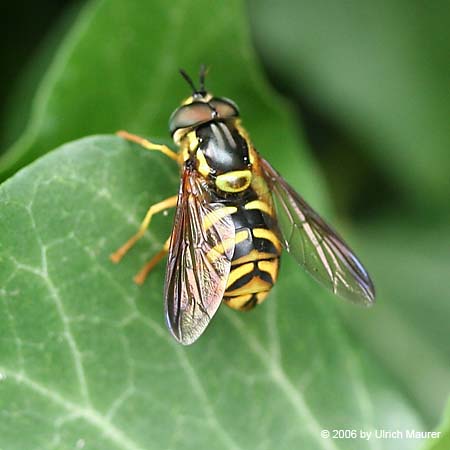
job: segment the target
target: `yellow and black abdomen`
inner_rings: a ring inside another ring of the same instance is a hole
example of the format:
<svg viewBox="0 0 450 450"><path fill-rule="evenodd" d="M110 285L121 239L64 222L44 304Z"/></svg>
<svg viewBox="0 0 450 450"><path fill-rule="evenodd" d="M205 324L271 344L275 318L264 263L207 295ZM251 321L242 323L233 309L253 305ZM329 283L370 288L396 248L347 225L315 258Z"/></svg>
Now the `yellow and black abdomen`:
<svg viewBox="0 0 450 450"><path fill-rule="evenodd" d="M273 207L264 201L260 191L268 192L267 186L255 182L255 172L253 162L257 157L248 140L233 120L228 121L212 121L198 127L187 136L188 142L185 149L193 149L195 153L196 168L210 184L218 202L223 204L233 219L235 231L235 247L226 289L222 300L229 306L238 310L249 310L263 301L271 289L277 278L281 248L275 214Z"/></svg>
<svg viewBox="0 0 450 450"><path fill-rule="evenodd" d="M232 261L232 265L223 299L225 303L233 309L242 310L249 310L263 301L268 294L277 279L281 249L280 241L277 236L276 221L272 218L273 213L267 204L260 200L254 199L240 205L233 205L238 208L232 215L236 231L235 244L235 249Z"/></svg>

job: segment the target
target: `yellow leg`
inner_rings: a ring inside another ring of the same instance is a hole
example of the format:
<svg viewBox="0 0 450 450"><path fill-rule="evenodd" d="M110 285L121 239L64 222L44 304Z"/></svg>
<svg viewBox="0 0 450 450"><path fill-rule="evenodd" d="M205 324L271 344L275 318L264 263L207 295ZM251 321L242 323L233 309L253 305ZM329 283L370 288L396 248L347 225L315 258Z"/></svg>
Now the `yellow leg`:
<svg viewBox="0 0 450 450"><path fill-rule="evenodd" d="M146 278L150 272L156 265L168 252L170 244L170 236L166 241L162 249L148 262L143 266L139 272L135 275L134 280L136 284L141 285L143 284Z"/></svg>
<svg viewBox="0 0 450 450"><path fill-rule="evenodd" d="M153 150L161 152L170 158L178 162L178 154L165 145L157 144L153 143L146 139L136 135L121 130L115 134L125 139L136 143L149 150Z"/></svg>
<svg viewBox="0 0 450 450"><path fill-rule="evenodd" d="M134 245L144 234L150 223L152 216L157 213L176 206L177 202L177 195L170 197L163 201L153 205L149 208L146 214L144 219L141 224L137 233L130 238L129 240L113 253L110 256L111 261L118 264L123 257Z"/></svg>

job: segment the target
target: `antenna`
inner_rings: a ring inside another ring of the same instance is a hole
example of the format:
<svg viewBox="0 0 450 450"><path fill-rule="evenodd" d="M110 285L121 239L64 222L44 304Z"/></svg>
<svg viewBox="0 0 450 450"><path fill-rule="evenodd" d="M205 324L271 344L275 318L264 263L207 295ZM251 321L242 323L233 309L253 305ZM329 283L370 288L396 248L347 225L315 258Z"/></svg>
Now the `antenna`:
<svg viewBox="0 0 450 450"><path fill-rule="evenodd" d="M199 87L200 85L199 93L203 94L203 96L206 92L205 87L205 78L207 74L208 70L205 64L201 64L200 68L199 77Z"/></svg>
<svg viewBox="0 0 450 450"><path fill-rule="evenodd" d="M205 84L205 80L208 70L208 69L205 64L200 65L199 78L199 88L198 90L194 84L194 83L189 75L182 69L178 70L187 83L189 84L193 91L193 95L200 94L198 95L204 96L206 93Z"/></svg>
<svg viewBox="0 0 450 450"><path fill-rule="evenodd" d="M198 92L197 89L194 84L192 80L188 74L182 69L179 69L179 71L182 76L191 87L193 91L194 94Z"/></svg>

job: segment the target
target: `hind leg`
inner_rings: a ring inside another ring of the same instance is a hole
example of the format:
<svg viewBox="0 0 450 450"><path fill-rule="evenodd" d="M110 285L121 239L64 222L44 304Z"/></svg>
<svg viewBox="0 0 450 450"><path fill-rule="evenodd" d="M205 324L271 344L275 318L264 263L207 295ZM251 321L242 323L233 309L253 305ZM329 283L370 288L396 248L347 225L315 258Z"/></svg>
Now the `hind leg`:
<svg viewBox="0 0 450 450"><path fill-rule="evenodd" d="M151 260L147 262L135 276L134 279L135 283L139 285L143 284L148 275L151 271L157 264L162 259L165 257L168 252L170 244L170 236L166 241L163 247Z"/></svg>

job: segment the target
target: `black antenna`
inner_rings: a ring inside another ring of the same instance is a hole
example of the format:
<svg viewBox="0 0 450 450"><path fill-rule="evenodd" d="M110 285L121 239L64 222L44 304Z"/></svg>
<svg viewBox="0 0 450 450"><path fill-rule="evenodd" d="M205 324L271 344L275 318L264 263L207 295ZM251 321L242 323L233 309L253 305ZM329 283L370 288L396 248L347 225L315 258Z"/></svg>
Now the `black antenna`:
<svg viewBox="0 0 450 450"><path fill-rule="evenodd" d="M200 67L199 78L199 84L200 86L199 93L203 95L206 94L205 85L205 78L207 74L208 70L205 64L202 64Z"/></svg>
<svg viewBox="0 0 450 450"><path fill-rule="evenodd" d="M182 69L179 70L180 73L187 82L191 87L193 90L194 95L195 93L199 92L195 86L192 80L188 74Z"/></svg>
<svg viewBox="0 0 450 450"><path fill-rule="evenodd" d="M205 80L208 70L208 69L205 64L200 65L199 80L199 89L196 88L191 78L183 69L179 69L180 73L193 90L193 95L198 95L205 96L206 92L205 85Z"/></svg>

